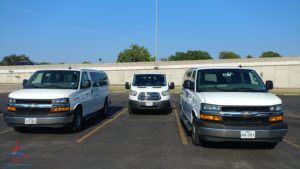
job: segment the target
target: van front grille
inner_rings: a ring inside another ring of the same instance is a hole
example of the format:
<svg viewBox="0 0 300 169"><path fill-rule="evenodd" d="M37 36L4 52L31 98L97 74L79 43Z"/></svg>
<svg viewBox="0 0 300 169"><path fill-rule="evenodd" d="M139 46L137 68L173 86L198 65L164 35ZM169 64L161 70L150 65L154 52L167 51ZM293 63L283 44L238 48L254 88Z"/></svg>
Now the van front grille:
<svg viewBox="0 0 300 169"><path fill-rule="evenodd" d="M16 102L16 104L51 104L52 102L52 100L31 100L25 99L27 100L23 99L17 99Z"/></svg>
<svg viewBox="0 0 300 169"><path fill-rule="evenodd" d="M161 97L159 93L157 92L141 92L138 97L139 100L143 101L147 100L148 101L157 101L161 99Z"/></svg>
<svg viewBox="0 0 300 169"><path fill-rule="evenodd" d="M223 121L225 125L230 126L261 126L268 125L268 117L223 117Z"/></svg>
<svg viewBox="0 0 300 169"><path fill-rule="evenodd" d="M242 112L246 111L253 112L269 112L270 110L268 106L225 106L223 107L222 108L222 112Z"/></svg>

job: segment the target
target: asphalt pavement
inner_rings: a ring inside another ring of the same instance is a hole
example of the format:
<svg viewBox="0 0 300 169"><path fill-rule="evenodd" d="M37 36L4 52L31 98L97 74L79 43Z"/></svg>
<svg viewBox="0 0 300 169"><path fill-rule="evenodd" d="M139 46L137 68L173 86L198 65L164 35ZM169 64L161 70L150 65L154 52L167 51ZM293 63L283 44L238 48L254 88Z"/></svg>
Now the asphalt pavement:
<svg viewBox="0 0 300 169"><path fill-rule="evenodd" d="M195 146L191 143L191 139L178 121L176 113L179 113L179 98L178 94L172 94L173 109L172 113L140 113L136 115L129 115L127 109L128 93L112 93L112 104L109 110L110 114L110 118L102 118L96 117L85 122L84 128L80 133L71 134L62 129L32 129L25 133L18 133L10 128L6 127L0 113L0 168L57 169L146 169L192 169L196 168L223 169L233 168L238 169L271 169L275 168L282 169L294 169L299 168L300 164L300 117L299 96L286 96L282 97L285 110L285 120L289 126L289 131L283 142L279 143L274 149L265 149L262 144L246 143L211 143L208 147ZM27 156L18 162L6 155L13 150L16 146L17 141L22 151ZM5 109L7 92L0 95L0 111Z"/></svg>

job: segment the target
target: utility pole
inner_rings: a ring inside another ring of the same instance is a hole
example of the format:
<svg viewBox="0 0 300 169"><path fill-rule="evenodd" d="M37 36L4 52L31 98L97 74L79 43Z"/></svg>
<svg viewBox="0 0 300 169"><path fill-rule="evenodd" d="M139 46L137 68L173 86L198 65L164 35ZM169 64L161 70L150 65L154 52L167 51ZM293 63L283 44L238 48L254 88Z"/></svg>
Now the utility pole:
<svg viewBox="0 0 300 169"><path fill-rule="evenodd" d="M156 29L155 27L156 31L156 53L155 51L156 55L156 66L158 69L158 0L156 0Z"/></svg>

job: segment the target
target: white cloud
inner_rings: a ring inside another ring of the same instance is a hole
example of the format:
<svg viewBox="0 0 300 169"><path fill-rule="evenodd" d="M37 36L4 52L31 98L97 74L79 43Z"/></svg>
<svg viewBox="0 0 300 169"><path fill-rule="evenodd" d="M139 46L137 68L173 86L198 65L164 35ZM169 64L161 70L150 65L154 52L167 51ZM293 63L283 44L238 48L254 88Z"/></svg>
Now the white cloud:
<svg viewBox="0 0 300 169"><path fill-rule="evenodd" d="M32 10L17 6L4 6L7 8L17 11L28 14L33 15L37 15L37 13Z"/></svg>

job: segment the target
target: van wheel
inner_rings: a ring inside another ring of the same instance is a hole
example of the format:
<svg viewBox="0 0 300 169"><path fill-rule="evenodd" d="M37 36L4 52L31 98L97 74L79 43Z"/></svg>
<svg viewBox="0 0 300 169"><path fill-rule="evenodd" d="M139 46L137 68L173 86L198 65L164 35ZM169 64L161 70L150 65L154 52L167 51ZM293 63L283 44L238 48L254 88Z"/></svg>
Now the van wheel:
<svg viewBox="0 0 300 169"><path fill-rule="evenodd" d="M76 109L74 115L73 120L69 127L68 126L68 130L72 133L74 133L80 131L82 126L82 113L81 109Z"/></svg>
<svg viewBox="0 0 300 169"><path fill-rule="evenodd" d="M15 131L20 133L24 133L28 131L28 127L14 127L14 129Z"/></svg>
<svg viewBox="0 0 300 169"><path fill-rule="evenodd" d="M104 117L108 117L108 102L106 98L103 108L100 110L101 115Z"/></svg>
<svg viewBox="0 0 300 169"><path fill-rule="evenodd" d="M206 141L204 140L199 136L197 127L195 121L193 121L192 125L192 129L191 133L192 137L192 143L197 146L204 146L206 145Z"/></svg>
<svg viewBox="0 0 300 169"><path fill-rule="evenodd" d="M131 106L128 106L128 113L130 114L134 114L136 113L132 110Z"/></svg>

